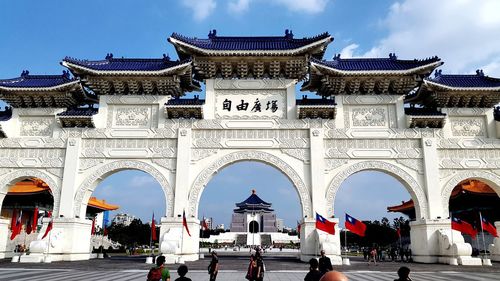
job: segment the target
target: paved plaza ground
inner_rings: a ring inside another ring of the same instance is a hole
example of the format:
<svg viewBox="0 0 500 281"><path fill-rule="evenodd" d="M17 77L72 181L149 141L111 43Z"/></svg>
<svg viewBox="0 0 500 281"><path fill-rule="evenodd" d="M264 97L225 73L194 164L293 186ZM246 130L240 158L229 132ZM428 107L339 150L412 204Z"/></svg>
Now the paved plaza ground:
<svg viewBox="0 0 500 281"><path fill-rule="evenodd" d="M0 280L48 280L52 281L69 280L144 280L150 266L144 263L145 257L112 256L111 258L100 260L94 260L75 262L55 262L48 264L30 264L12 263L8 260L0 260ZM411 268L414 281L446 280L461 281L479 281L500 280L500 263L493 263L492 267L478 266L455 266L436 264L426 264L391 262L380 262L377 266L369 265L358 257L351 257L352 266L336 266L335 269L346 273L351 281L366 280L393 280L397 277L395 273L400 266L404 265ZM289 255L264 256L267 270L265 280L276 280L280 281L297 280L303 280L309 266ZM220 260L221 270L217 280L244 280L244 274L247 264L246 256L230 255L221 254ZM206 258L201 260L186 263L191 271L187 274L193 281L202 280L208 280L206 269L210 259ZM167 265L172 272L173 280L178 276L174 273L178 265Z"/></svg>

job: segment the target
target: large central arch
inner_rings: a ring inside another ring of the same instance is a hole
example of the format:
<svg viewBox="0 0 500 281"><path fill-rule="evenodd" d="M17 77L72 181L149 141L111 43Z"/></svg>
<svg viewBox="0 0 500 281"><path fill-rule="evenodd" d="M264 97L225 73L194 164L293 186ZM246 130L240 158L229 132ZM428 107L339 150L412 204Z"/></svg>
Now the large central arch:
<svg viewBox="0 0 500 281"><path fill-rule="evenodd" d="M416 218L426 218L428 211L428 205L425 193L416 180L408 173L399 167L390 163L381 161L361 161L363 162L358 162L348 167L335 176L326 190L327 216L334 216L334 204L336 195L342 183L350 176L361 171L368 170L373 170L383 172L395 177L398 180L405 186L415 203Z"/></svg>
<svg viewBox="0 0 500 281"><path fill-rule="evenodd" d="M60 196L61 193L59 184L48 174L44 172L39 170L29 169L22 169L9 173L0 179L1 183L0 190L0 209L2 208L3 202L5 196L8 192L10 187L17 182L25 179L32 178L38 178L45 182L51 190L53 198L53 213L55 217L59 216Z"/></svg>
<svg viewBox="0 0 500 281"><path fill-rule="evenodd" d="M114 161L99 167L89 176L85 179L78 189L75 195L75 202L74 209L75 215L79 215L81 217L85 217L86 205L91 195L101 180L111 174L117 172L124 170L137 170L145 172L151 175L161 186L163 191L164 191L167 204L166 213L167 218L173 214L173 205L174 192L165 176L156 168L150 164L141 161L131 160L125 160L121 161Z"/></svg>
<svg viewBox="0 0 500 281"><path fill-rule="evenodd" d="M228 154L218 159L199 174L195 180L189 193L188 209L191 214L196 216L198 213L198 207L201 195L202 192L215 173L218 171L231 164L242 161L258 161L273 166L290 179L298 193L302 209L302 216L311 215L311 199L308 188L306 186L303 180L295 170L287 163L285 161L274 155L266 152L258 151L240 151Z"/></svg>

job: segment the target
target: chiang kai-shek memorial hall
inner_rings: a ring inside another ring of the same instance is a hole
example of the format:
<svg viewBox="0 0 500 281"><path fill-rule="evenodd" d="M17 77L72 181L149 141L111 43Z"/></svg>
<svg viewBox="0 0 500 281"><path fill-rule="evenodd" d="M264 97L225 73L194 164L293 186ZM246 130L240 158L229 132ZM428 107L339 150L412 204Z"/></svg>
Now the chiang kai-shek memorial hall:
<svg viewBox="0 0 500 281"><path fill-rule="evenodd" d="M198 260L199 238L182 234L182 214L185 209L189 229L199 229L198 206L202 191L216 172L237 161L260 161L278 169L293 183L301 204L300 259L307 261L323 248L334 263L341 263L339 231L334 236L315 229L315 212L338 223L333 211L337 192L344 179L360 171L377 170L397 178L409 192L415 209L415 220L411 222L411 248L414 261L428 263L482 264L480 259L471 257L471 245L466 243L460 233L452 230L449 215L449 199L456 185L467 179L483 181L500 195L500 122L494 106L500 102L500 79L489 77L479 69L474 75L447 74L435 69L443 64L440 58L402 59L393 54L383 58L343 58L338 55L327 61L323 58L326 48L334 40L328 32L307 38L296 38L290 30L281 36L245 37L219 36L214 29L204 40L174 33L167 39L177 50L177 61L166 56L155 58L119 58L109 54L101 61L65 57L61 63L67 70L61 75L36 75L24 70L20 77L0 80L0 98L9 105L0 115L0 207L11 186L22 180L35 178L47 183L53 197L53 228L48 237L31 242L30 257L23 260L40 261L47 257L53 260L84 260L90 257L91 221L86 218L87 205L94 189L106 177L121 170L141 170L153 176L163 188L167 209L161 220L160 246L169 261ZM5 255L11 219L1 218L0 223L0 258ZM497 237L489 247L493 259L500 260L500 241ZM204 98L182 98L186 92L200 91L204 83ZM303 81L301 90L315 93L296 99L296 84Z"/></svg>

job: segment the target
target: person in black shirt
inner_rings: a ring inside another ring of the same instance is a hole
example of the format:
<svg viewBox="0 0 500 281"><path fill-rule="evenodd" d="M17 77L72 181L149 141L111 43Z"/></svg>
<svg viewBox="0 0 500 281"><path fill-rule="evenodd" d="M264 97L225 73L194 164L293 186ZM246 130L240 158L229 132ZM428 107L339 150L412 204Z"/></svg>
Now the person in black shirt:
<svg viewBox="0 0 500 281"><path fill-rule="evenodd" d="M413 280L409 277L410 271L411 270L407 267L403 266L404 267L400 267L397 272L399 278L394 280L395 281L411 281Z"/></svg>
<svg viewBox="0 0 500 281"><path fill-rule="evenodd" d="M306 275L304 279L304 281L319 281L322 276L322 274L319 270L318 268L319 264L317 259L316 258L312 258L309 262L310 266L310 270Z"/></svg>
<svg viewBox="0 0 500 281"><path fill-rule="evenodd" d="M211 255L212 253L212 259L208 267L208 272L210 275L210 281L215 281L218 273L218 267L219 269L218 262L217 252L212 250Z"/></svg>
<svg viewBox="0 0 500 281"><path fill-rule="evenodd" d="M319 259L319 271L323 274L324 274L329 271L333 270L333 265L332 267L331 260L325 255L325 251L323 250L321 250L320 255L321 253L321 257Z"/></svg>
<svg viewBox="0 0 500 281"><path fill-rule="evenodd" d="M180 265L177 270L177 274L178 273L180 277L174 280L177 281L193 281L189 278L185 277L188 271L188 267L185 265Z"/></svg>

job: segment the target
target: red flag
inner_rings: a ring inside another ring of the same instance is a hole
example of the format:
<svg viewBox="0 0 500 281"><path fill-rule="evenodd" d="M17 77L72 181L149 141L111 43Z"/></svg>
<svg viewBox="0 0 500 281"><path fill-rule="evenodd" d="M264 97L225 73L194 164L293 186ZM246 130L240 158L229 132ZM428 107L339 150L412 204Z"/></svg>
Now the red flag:
<svg viewBox="0 0 500 281"><path fill-rule="evenodd" d="M497 237L499 237L497 231L495 227L483 217L482 218L482 222L481 222L483 230L489 232L492 236Z"/></svg>
<svg viewBox="0 0 500 281"><path fill-rule="evenodd" d="M36 207L35 207L32 220L32 231L35 232L37 231L38 221L38 215L39 209Z"/></svg>
<svg viewBox="0 0 500 281"><path fill-rule="evenodd" d="M316 229L318 229L326 232L330 234L335 235L335 227L336 223L328 221L327 219L317 213L316 214Z"/></svg>
<svg viewBox="0 0 500 281"><path fill-rule="evenodd" d="M52 229L53 225L52 213L49 211L47 215L47 217L51 218L48 225L46 230L43 236L42 235L42 239L44 239Z"/></svg>
<svg viewBox="0 0 500 281"><path fill-rule="evenodd" d="M456 217L452 217L452 221L451 226L452 224L452 229L459 231L470 236L471 236L471 238L475 240L477 235L477 231L472 227L472 225Z"/></svg>
<svg viewBox="0 0 500 281"><path fill-rule="evenodd" d="M157 240L156 225L155 226L154 211L153 214L151 226L151 237L152 241L153 241Z"/></svg>
<svg viewBox="0 0 500 281"><path fill-rule="evenodd" d="M18 213L17 209L14 209L12 214L11 223L11 229L14 233L15 228L16 230L17 228L16 224L17 220Z"/></svg>
<svg viewBox="0 0 500 281"><path fill-rule="evenodd" d="M92 219L91 234L92 235L96 234L95 233L95 226L96 218L95 215L93 219Z"/></svg>
<svg viewBox="0 0 500 281"><path fill-rule="evenodd" d="M22 227L21 216L22 218L22 209L17 216L14 222L14 224L15 225L11 226L12 232L10 239L11 240L12 240L19 234L20 234ZM16 213L17 215L17 212Z"/></svg>
<svg viewBox="0 0 500 281"><path fill-rule="evenodd" d="M185 211L183 211L183 222L182 222L184 227L186 230L189 236L191 236L189 231L186 218L185 213Z"/></svg>
<svg viewBox="0 0 500 281"><path fill-rule="evenodd" d="M26 223L26 234L30 234L32 231L32 215L31 215L27 218Z"/></svg>
<svg viewBox="0 0 500 281"><path fill-rule="evenodd" d="M107 236L108 234L108 230L106 226L106 224L103 225L104 229L103 232L103 236Z"/></svg>
<svg viewBox="0 0 500 281"><path fill-rule="evenodd" d="M297 221L297 222L297 235L300 239L301 225L299 221Z"/></svg>
<svg viewBox="0 0 500 281"><path fill-rule="evenodd" d="M363 237L365 236L366 226L364 223L352 217L346 213L345 227L351 231L351 232L360 236Z"/></svg>
<svg viewBox="0 0 500 281"><path fill-rule="evenodd" d="M401 231L399 227L398 227L396 231L396 233L399 239L401 236Z"/></svg>

